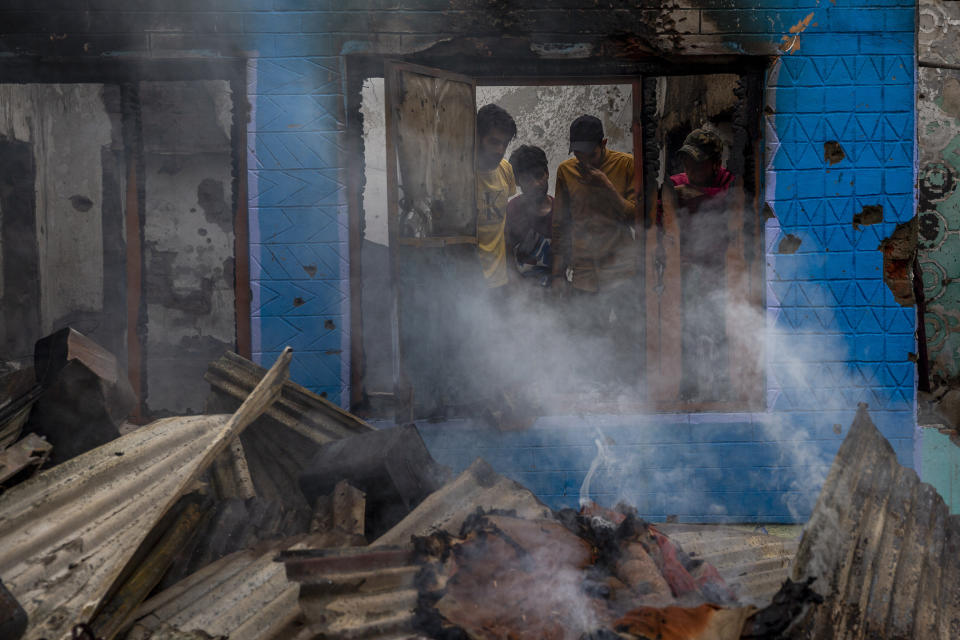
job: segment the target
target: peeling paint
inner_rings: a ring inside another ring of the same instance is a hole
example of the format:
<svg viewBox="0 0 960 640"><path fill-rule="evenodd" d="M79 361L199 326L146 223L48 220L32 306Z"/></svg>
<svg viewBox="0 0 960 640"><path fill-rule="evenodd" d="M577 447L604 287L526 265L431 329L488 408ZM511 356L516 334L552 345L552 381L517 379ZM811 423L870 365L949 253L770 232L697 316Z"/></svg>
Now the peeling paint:
<svg viewBox="0 0 960 640"><path fill-rule="evenodd" d="M936 100L937 105L941 108L943 112L955 118L960 117L960 81L955 77L949 77L944 80L939 96Z"/></svg>
<svg viewBox="0 0 960 640"><path fill-rule="evenodd" d="M853 227L859 231L863 227L883 222L883 207L880 203L875 205L864 205L860 213L854 214L852 221Z"/></svg>
<svg viewBox="0 0 960 640"><path fill-rule="evenodd" d="M912 266L917 252L917 217L898 225L892 234L881 242L879 248L883 253L883 274L884 282L893 294L894 299L902 306L913 306L915 302Z"/></svg>
<svg viewBox="0 0 960 640"><path fill-rule="evenodd" d="M918 82L917 123L919 155L917 240L925 303L924 323L931 381L960 382L960 258L960 196L957 192L957 173L960 169L960 122L960 70L924 67L919 70ZM924 15L937 14L935 23L944 27L952 20L945 12L956 12L945 3L924 0L921 7L921 54L938 60L955 55L956 41L955 32L949 29L938 32L929 24L928 34L924 32Z"/></svg>
<svg viewBox="0 0 960 640"><path fill-rule="evenodd" d="M799 36L808 28L814 16L814 12L810 12L806 17L799 21L789 29L789 34L781 37L782 44L778 48L785 53L792 54L799 50Z"/></svg>
<svg viewBox="0 0 960 640"><path fill-rule="evenodd" d="M786 234L781 240L776 251L781 254L791 254L796 253L802 243L802 239L794 234Z"/></svg>
<svg viewBox="0 0 960 640"><path fill-rule="evenodd" d="M824 142L824 160L831 165L837 164L846 158L844 150L840 143L834 140Z"/></svg>

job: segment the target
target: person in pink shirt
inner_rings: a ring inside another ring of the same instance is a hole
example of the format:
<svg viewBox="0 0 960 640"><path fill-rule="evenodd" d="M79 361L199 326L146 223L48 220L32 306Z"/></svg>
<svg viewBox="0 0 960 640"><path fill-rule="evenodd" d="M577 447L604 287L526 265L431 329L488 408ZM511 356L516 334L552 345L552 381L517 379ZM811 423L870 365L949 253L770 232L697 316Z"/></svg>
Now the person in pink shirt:
<svg viewBox="0 0 960 640"><path fill-rule="evenodd" d="M722 165L723 143L715 132L700 127L687 135L678 153L684 165L685 172L669 176L677 196L677 216L682 274L683 326L681 363L683 371L680 394L683 401L727 401L729 392L728 366L729 352L726 324L727 285L726 278L726 255L730 240L728 201L727 196L735 182L735 176Z"/></svg>
<svg viewBox="0 0 960 640"><path fill-rule="evenodd" d="M734 183L735 176L722 165L723 143L717 134L710 130L701 128L693 130L686 138L678 153L682 159L685 171L670 177L678 196L680 206L687 208L690 213L695 213L702 204L726 193Z"/></svg>

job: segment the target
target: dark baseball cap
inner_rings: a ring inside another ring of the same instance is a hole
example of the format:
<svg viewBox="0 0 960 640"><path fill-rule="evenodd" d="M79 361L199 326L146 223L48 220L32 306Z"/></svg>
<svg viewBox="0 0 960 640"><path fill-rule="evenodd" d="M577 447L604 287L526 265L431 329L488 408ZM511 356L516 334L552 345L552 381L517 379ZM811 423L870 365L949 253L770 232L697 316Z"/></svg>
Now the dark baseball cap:
<svg viewBox="0 0 960 640"><path fill-rule="evenodd" d="M693 130L685 139L683 145L678 152L680 154L688 154L694 161L699 162L710 159L718 160L722 157L723 147L723 143L717 134L712 131L703 128Z"/></svg>
<svg viewBox="0 0 960 640"><path fill-rule="evenodd" d="M578 151L588 153L593 151L602 141L604 137L602 124L600 120L594 116L588 115L582 115L574 120L570 127L570 142L568 152Z"/></svg>

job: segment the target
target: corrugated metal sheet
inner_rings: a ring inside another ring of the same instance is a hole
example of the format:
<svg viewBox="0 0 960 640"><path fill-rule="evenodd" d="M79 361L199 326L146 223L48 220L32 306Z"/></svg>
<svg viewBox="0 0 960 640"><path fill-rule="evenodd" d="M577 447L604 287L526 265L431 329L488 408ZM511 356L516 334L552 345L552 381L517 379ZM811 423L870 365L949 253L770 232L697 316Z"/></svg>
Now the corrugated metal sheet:
<svg viewBox="0 0 960 640"><path fill-rule="evenodd" d="M430 495L393 528L375 541L371 546L408 544L412 535L422 536L441 529L457 535L464 520L479 508L485 509L514 510L519 518L548 519L552 517L551 510L537 499L530 491L518 483L497 473L483 459L478 459L454 480Z"/></svg>
<svg viewBox="0 0 960 640"><path fill-rule="evenodd" d="M741 604L752 604L758 607L766 606L785 580L790 576L791 564L796 553L799 540L741 530L721 525L657 524L656 528L664 533L690 555L713 565L727 584L733 590Z"/></svg>
<svg viewBox="0 0 960 640"><path fill-rule="evenodd" d="M264 416L320 444L375 430L371 425L316 394L291 381L285 381L278 401L264 412ZM213 389L232 397L238 402L245 398L265 374L266 370L250 361L229 351L221 358L210 365L204 376Z"/></svg>
<svg viewBox="0 0 960 640"><path fill-rule="evenodd" d="M894 450L872 423L862 403L851 429L837 455L800 544L793 570L794 579L818 577L813 586L826 601L809 612L793 637L819 639L888 638L946 639L960 637L960 517L948 515L947 506L931 485L920 482L915 472L899 465Z"/></svg>
<svg viewBox="0 0 960 640"><path fill-rule="evenodd" d="M414 638L413 613L419 595L413 581L420 567L414 562L412 548L376 548L290 551L281 554L289 578L300 583L300 604L311 632L322 638Z"/></svg>
<svg viewBox="0 0 960 640"><path fill-rule="evenodd" d="M273 400L278 390L277 379L285 377L291 354L288 349L278 360L271 373L233 416L195 416L160 420L52 468L0 496L0 577L27 612L31 622L25 638L29 640L65 638L74 623L89 620L144 538L222 449Z"/></svg>
<svg viewBox="0 0 960 640"><path fill-rule="evenodd" d="M289 548L296 543L287 540L275 542L229 555L209 565L142 604L135 616L136 621L126 640L142 640L175 631L180 634L201 632L213 637L225 636L235 640L288 640L302 630L297 583L287 579L283 564L274 560L278 551Z"/></svg>

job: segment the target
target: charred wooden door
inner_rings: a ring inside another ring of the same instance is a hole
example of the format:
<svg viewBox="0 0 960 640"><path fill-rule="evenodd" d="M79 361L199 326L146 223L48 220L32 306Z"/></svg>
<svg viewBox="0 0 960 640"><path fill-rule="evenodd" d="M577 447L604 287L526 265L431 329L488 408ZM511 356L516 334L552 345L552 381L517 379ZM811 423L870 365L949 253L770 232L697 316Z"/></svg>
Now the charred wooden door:
<svg viewBox="0 0 960 640"><path fill-rule="evenodd" d="M472 79L435 69L387 62L385 70L388 220L392 273L392 309L393 373L398 421L456 411L472 401L473 380L471 363L475 341L469 333L464 315L485 289L477 254L476 173L475 160L475 84Z"/></svg>

